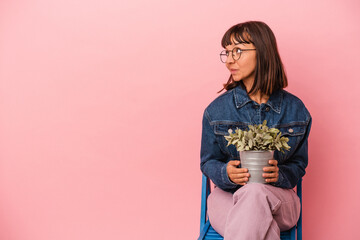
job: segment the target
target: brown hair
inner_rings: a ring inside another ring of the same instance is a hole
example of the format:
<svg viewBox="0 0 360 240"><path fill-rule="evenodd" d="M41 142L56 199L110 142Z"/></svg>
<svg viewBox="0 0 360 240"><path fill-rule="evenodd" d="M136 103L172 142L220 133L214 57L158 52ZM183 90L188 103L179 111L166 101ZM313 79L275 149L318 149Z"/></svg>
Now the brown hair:
<svg viewBox="0 0 360 240"><path fill-rule="evenodd" d="M224 48L228 45L232 45L232 36L238 43L252 43L256 49L257 65L256 63L254 84L248 94L259 92L270 96L275 91L285 88L288 84L287 79L281 59L278 50L275 36L269 26L262 22L258 21L249 21L232 26L224 35L221 42L222 47ZM218 93L225 89L229 90L239 85L245 88L245 87L242 81L234 81L231 74L226 84L223 84L223 88Z"/></svg>

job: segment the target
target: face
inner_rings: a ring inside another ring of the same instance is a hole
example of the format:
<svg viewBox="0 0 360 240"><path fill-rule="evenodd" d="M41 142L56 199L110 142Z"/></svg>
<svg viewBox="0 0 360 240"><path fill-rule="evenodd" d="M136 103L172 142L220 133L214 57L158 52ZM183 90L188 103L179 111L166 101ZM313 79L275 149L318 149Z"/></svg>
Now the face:
<svg viewBox="0 0 360 240"><path fill-rule="evenodd" d="M236 47L242 49L242 50L247 49L255 49L255 47L251 42L250 44L244 43L238 43L233 37L232 39L232 44L227 46L226 47L226 51L227 49L230 53L228 57L226 62L226 66L229 70L232 76L234 81L238 81L243 80L244 84L247 83L252 83L254 80L255 75L256 59L256 52L255 50L247 51L242 51L239 59L235 61L232 57L231 50Z"/></svg>

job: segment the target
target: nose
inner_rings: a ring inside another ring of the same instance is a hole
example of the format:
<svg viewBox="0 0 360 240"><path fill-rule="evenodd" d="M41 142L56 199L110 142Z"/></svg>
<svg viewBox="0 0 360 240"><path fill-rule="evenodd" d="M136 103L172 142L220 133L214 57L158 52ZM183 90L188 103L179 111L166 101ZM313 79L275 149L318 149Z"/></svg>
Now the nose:
<svg viewBox="0 0 360 240"><path fill-rule="evenodd" d="M227 63L228 64L229 63L233 63L234 61L234 60L231 53L227 56L226 64Z"/></svg>

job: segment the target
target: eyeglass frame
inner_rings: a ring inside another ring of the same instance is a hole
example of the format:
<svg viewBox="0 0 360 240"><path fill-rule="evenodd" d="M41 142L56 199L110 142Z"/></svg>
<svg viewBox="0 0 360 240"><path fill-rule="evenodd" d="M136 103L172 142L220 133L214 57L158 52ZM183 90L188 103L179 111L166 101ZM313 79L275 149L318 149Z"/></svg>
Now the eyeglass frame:
<svg viewBox="0 0 360 240"><path fill-rule="evenodd" d="M243 51L257 50L255 49L242 49L238 47L235 47L231 50L231 55L234 61L235 61L239 60ZM220 55L220 59L222 63L226 63L228 56L226 53L227 52L229 53L230 51L226 50L222 50L224 51L221 51ZM233 51L236 49L239 49L240 51L239 57L236 59L235 60ZM222 55L226 55L226 57L227 57L225 62L222 61L221 57Z"/></svg>

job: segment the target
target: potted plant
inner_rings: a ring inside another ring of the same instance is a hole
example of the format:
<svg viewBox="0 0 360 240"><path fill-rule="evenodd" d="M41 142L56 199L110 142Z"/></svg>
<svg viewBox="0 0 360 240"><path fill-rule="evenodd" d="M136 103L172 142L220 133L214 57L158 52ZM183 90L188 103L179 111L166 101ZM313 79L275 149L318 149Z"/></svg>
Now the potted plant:
<svg viewBox="0 0 360 240"><path fill-rule="evenodd" d="M231 145L235 145L236 149L240 152L241 168L247 168L250 174L250 177L248 183L266 183L264 178L262 177L263 171L263 167L271 165L268 164L268 160L273 159L274 151L277 150L283 152L290 149L290 146L286 143L290 140L286 137L281 136L280 130L276 128L270 128L266 126L267 122L265 119L262 124L256 125L249 125L248 127L249 129L244 131L237 128L233 134L233 129L229 129L229 135L225 136L225 138L228 142L227 146Z"/></svg>

